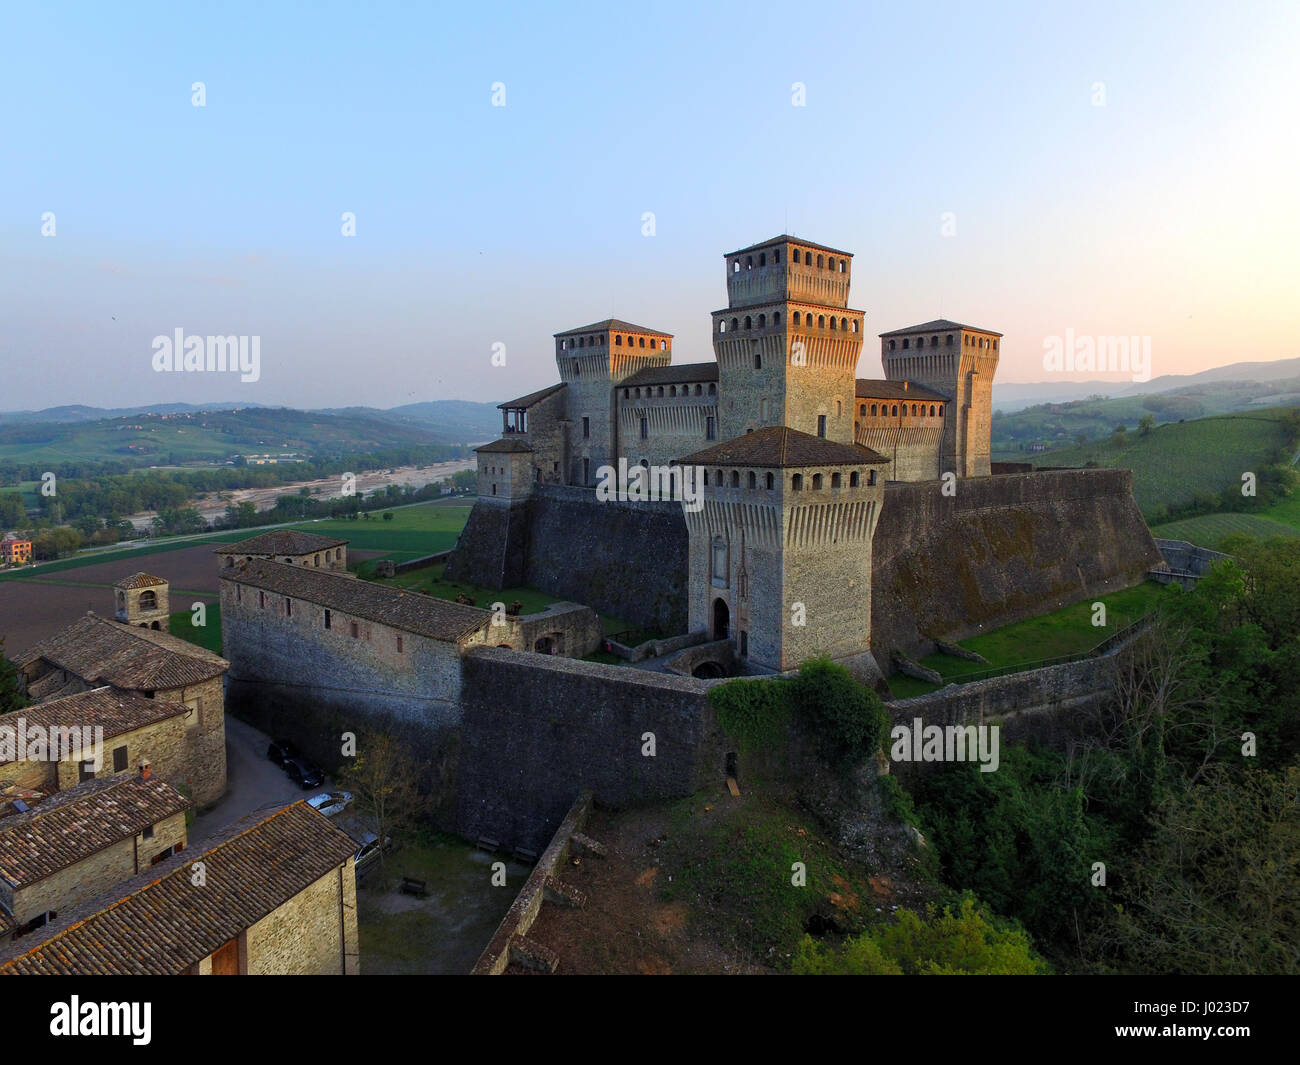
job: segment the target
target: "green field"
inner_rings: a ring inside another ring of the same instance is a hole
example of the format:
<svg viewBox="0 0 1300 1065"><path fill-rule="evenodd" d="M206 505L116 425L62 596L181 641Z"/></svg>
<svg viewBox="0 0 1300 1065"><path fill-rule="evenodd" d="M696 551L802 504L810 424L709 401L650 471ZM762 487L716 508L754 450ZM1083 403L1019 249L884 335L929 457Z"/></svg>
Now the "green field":
<svg viewBox="0 0 1300 1065"><path fill-rule="evenodd" d="M1181 540L1217 551L1226 537L1231 535L1242 534L1261 540L1277 536L1292 538L1300 537L1300 526L1279 521L1271 517L1231 513L1217 513L1163 524L1152 527L1152 534L1159 538Z"/></svg>
<svg viewBox="0 0 1300 1065"><path fill-rule="evenodd" d="M328 519L291 524L283 527L348 539L352 549L384 552L384 556L399 562L449 549L454 546L471 508L459 505L445 505L434 501L392 509L393 520L384 522L381 511L374 511L368 520ZM227 531L191 538L151 542L144 546L83 553L75 557L18 569L0 575L0 580L31 578L100 563L181 550L205 543L231 543L257 536L266 527Z"/></svg>
<svg viewBox="0 0 1300 1065"><path fill-rule="evenodd" d="M220 613L220 606L216 603L207 603L206 607L205 626L196 628L192 623L193 615L189 610L170 614L170 633L215 653L220 654L222 650L222 639Z"/></svg>
<svg viewBox="0 0 1300 1065"><path fill-rule="evenodd" d="M1284 442L1285 434L1281 421L1284 409L1273 409L1256 413L1225 415L1159 426L1143 438L1134 429L1128 433L1126 445L1117 448L1107 441L1052 451L1034 456L1033 462L1039 467L1082 466L1092 462L1100 466L1130 468L1133 472L1135 497L1145 514L1160 504L1175 505L1189 502L1198 490L1218 492L1241 484L1242 473L1256 470L1266 455Z"/></svg>
<svg viewBox="0 0 1300 1065"><path fill-rule="evenodd" d="M1150 612L1162 597L1179 593L1176 588L1151 582L1144 582L1124 590L1101 596L1093 596L1054 611L959 641L958 645L988 659L986 664L937 653L925 657L920 664L936 671L948 682L959 682L963 676L991 669L1023 664L1028 668L1037 662L1087 651ZM894 698L905 698L935 690L936 686L923 681L896 674L888 679ZM1106 625L1093 626L1093 605L1097 601L1106 605Z"/></svg>

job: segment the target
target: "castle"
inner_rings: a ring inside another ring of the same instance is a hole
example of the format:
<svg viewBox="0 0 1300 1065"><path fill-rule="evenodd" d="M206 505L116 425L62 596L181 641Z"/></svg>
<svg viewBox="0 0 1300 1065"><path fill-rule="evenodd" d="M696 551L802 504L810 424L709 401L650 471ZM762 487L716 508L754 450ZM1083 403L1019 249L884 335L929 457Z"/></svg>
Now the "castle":
<svg viewBox="0 0 1300 1065"><path fill-rule="evenodd" d="M727 308L712 312L714 362L672 364L672 335L612 319L554 335L559 384L504 403L502 439L478 448L479 507L518 507L540 483L592 487L616 468L698 467L704 506L687 514L689 579L687 626L716 640L733 640L745 671L787 671L814 654L859 664L870 674L871 552L887 482L989 476L992 383L1002 334L941 319L880 335L885 380L856 378L866 314L848 306L853 254L784 235L726 254ZM451 572L492 585L492 576L453 561Z"/></svg>

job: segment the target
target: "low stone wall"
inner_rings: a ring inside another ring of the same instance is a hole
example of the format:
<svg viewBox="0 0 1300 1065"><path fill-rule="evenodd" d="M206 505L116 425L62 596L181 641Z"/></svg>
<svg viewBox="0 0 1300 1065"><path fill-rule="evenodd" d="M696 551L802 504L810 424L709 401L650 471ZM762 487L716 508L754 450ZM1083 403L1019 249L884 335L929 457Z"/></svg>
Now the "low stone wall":
<svg viewBox="0 0 1300 1065"><path fill-rule="evenodd" d="M542 653L559 654L573 658L582 658L600 647L603 637L602 625L598 614L589 607L576 603L560 602L552 604L543 611L515 618L518 642L515 649ZM538 646L539 641L551 641L553 650Z"/></svg>
<svg viewBox="0 0 1300 1065"><path fill-rule="evenodd" d="M1223 553L1194 545L1186 541L1163 539L1153 540L1171 570L1200 577L1208 574L1214 564L1230 557Z"/></svg>
<svg viewBox="0 0 1300 1065"><path fill-rule="evenodd" d="M395 564L394 569L396 575L418 569L431 567L447 561L453 552L448 550Z"/></svg>
<svg viewBox="0 0 1300 1065"><path fill-rule="evenodd" d="M590 789L600 804L614 807L691 795L707 779L720 780L725 770L725 748L707 701L708 683L644 670L492 648L475 648L463 658L463 702L457 784L456 832L466 839L493 838L506 849L541 850L582 788ZM647 734L653 734L654 755L646 756Z"/></svg>
<svg viewBox="0 0 1300 1065"><path fill-rule="evenodd" d="M511 963L511 942L528 935L545 900L548 880L558 875L568 857L573 836L584 828L592 803L592 793L586 790L575 801L561 822L552 839L472 970L470 975L501 975Z"/></svg>

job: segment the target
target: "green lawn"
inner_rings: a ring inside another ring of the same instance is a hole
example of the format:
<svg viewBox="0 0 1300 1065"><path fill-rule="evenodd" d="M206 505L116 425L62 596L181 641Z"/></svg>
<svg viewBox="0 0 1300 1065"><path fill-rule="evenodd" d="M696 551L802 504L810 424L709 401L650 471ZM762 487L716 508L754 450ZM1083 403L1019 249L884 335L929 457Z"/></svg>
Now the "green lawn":
<svg viewBox="0 0 1300 1065"><path fill-rule="evenodd" d="M1254 514L1230 513L1215 513L1163 524L1152 528L1153 535L1161 538L1185 540L1194 544L1216 550L1227 536L1240 533L1259 539L1267 539L1275 536L1300 537L1300 492L1292 497Z"/></svg>
<svg viewBox="0 0 1300 1065"><path fill-rule="evenodd" d="M983 656L987 664L936 653L922 659L921 664L940 673L947 682L960 682L961 677L994 668L1003 668L1023 663L1027 664L1087 651L1148 613L1163 596L1179 593L1170 587L1152 582L1144 582L1128 589L1102 596L1090 597L1052 612L962 640L958 645ZM888 679L894 698L905 698L935 690L933 684L896 674ZM1093 626L1093 605L1096 601L1106 604L1106 625Z"/></svg>
<svg viewBox="0 0 1300 1065"><path fill-rule="evenodd" d="M219 603L206 603L205 623L204 627L195 627L192 623L193 614L189 611L174 612L170 616L170 634L188 641L220 655L222 651L222 635Z"/></svg>

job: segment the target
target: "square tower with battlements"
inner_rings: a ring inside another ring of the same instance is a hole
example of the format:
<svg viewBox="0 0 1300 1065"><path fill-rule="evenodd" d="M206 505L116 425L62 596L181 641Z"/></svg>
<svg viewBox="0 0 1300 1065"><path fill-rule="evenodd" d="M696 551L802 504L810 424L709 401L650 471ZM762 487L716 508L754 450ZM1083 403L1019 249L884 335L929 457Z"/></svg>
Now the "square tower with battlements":
<svg viewBox="0 0 1300 1065"><path fill-rule="evenodd" d="M853 443L855 375L864 333L864 312L848 308L852 254L785 235L725 255L729 307L713 312L713 344L719 368L719 438L733 438L762 427L783 425L810 435L845 444Z"/></svg>
<svg viewBox="0 0 1300 1065"><path fill-rule="evenodd" d="M991 474L991 447L992 385L998 362L1001 333L945 320L937 320L881 334L883 368L889 381L916 383L950 398L943 428L940 462L942 473L952 472L961 477L987 476Z"/></svg>

